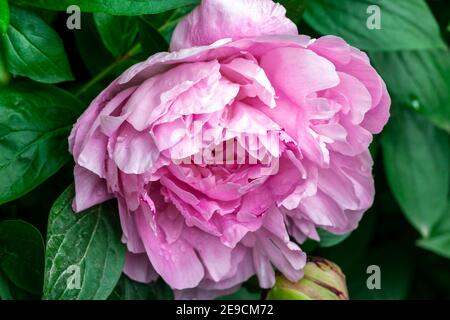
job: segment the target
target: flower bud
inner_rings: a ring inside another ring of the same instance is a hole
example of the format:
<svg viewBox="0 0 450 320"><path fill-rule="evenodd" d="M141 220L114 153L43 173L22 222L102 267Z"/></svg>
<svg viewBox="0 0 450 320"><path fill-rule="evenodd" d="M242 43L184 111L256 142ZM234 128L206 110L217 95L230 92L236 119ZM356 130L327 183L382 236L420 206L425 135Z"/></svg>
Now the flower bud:
<svg viewBox="0 0 450 320"><path fill-rule="evenodd" d="M296 283L291 282L281 275L277 276L276 283L274 287L269 292L267 296L267 300L349 300L345 276L339 267L334 263L323 258L309 257L308 262L305 267L304 272L304 277Z"/></svg>

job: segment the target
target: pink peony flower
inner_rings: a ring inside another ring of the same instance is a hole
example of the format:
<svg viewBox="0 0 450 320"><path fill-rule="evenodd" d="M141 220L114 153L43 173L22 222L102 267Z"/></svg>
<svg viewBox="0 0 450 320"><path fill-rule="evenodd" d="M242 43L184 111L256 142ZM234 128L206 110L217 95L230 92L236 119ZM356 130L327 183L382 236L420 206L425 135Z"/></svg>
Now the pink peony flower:
<svg viewBox="0 0 450 320"><path fill-rule="evenodd" d="M175 29L170 52L159 53L127 70L96 98L75 125L69 139L76 165L74 170L76 190L73 210L80 211L111 198L118 200L124 242L128 250L124 272L135 281L148 282L160 276L174 289L178 298L209 298L234 291L251 276L256 275L262 288L271 288L275 282L274 268L294 283L302 277L306 258L299 245L307 238L319 240L316 227L337 234L346 233L356 228L363 213L371 206L374 195L371 157L368 150L373 134L381 131L389 116L390 99L384 82L371 66L367 55L337 37L328 36L315 40L298 33L296 25L285 17L285 8L268 0L205 0Z"/></svg>

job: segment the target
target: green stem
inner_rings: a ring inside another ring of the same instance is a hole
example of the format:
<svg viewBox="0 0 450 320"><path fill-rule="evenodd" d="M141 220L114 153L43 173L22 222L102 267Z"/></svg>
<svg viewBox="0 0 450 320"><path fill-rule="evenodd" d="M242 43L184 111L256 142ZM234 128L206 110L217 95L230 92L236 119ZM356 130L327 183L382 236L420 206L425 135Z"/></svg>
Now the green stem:
<svg viewBox="0 0 450 320"><path fill-rule="evenodd" d="M174 21L172 19L176 16L177 10L174 10L167 20L166 20L164 24L157 28L157 30L161 33L165 32L164 31L172 26Z"/></svg>
<svg viewBox="0 0 450 320"><path fill-rule="evenodd" d="M0 49L0 87L2 86L6 86L8 83L10 79L10 77L6 67L6 62L2 51Z"/></svg>
<svg viewBox="0 0 450 320"><path fill-rule="evenodd" d="M142 48L140 43L138 43L125 54L114 62L108 66L104 69L88 82L84 85L76 92L76 96L80 96L84 94L96 84L102 80L107 76L117 67L122 63L140 53ZM161 33L172 26L177 23L179 19L172 21L173 17L174 17L176 12L174 12L164 24L157 29Z"/></svg>
<svg viewBox="0 0 450 320"><path fill-rule="evenodd" d="M102 80L107 76L117 67L125 61L126 61L140 53L142 48L140 43L138 43L126 53L104 69L88 82L84 85L76 92L76 96L80 96L84 94L96 84Z"/></svg>

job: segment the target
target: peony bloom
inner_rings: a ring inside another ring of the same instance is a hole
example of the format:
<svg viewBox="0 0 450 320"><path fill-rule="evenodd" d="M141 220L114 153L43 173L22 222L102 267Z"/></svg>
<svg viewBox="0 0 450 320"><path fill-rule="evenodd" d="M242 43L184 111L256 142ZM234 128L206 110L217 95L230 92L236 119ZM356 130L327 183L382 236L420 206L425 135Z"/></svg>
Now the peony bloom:
<svg viewBox="0 0 450 320"><path fill-rule="evenodd" d="M128 69L96 98L75 125L69 139L76 165L74 169L76 192L73 207L77 212L112 198L118 200L124 242L128 250L124 272L135 281L149 282L160 276L174 289L178 298L209 298L234 291L251 276L256 275L262 288L271 288L275 283L275 268L293 283L302 278L306 257L299 245L307 238L318 240L317 227L338 235L355 229L363 213L371 206L374 195L371 157L368 150L373 134L381 131L389 116L390 99L384 82L372 67L366 54L352 47L339 37L329 36L314 40L298 33L295 24L285 17L285 8L268 0L206 0L178 25L173 35L170 52L159 53Z"/></svg>

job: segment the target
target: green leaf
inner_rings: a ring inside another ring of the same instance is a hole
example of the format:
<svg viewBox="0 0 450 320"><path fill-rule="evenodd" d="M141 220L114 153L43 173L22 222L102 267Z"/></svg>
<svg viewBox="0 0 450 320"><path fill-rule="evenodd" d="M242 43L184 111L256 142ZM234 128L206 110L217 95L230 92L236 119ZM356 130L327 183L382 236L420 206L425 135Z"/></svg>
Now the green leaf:
<svg viewBox="0 0 450 320"><path fill-rule="evenodd" d="M83 61L89 72L93 76L95 76L115 61L113 56L105 47L97 29L93 18L91 14L82 14L81 19L83 22L82 28L75 33L75 39L77 48Z"/></svg>
<svg viewBox="0 0 450 320"><path fill-rule="evenodd" d="M365 214L360 223L358 228L350 234L350 236L337 246L326 248L320 248L314 255L326 258L338 264L343 270L345 274L350 275L352 270L355 265L359 265L364 256L369 251L369 246L374 235L375 227L375 212L370 211ZM351 259L349 259L349 252L351 252Z"/></svg>
<svg viewBox="0 0 450 320"><path fill-rule="evenodd" d="M138 32L138 25L137 18L120 16L115 16L103 13L96 13L94 16L94 20L102 40L107 49L116 57L121 56L129 50L133 44Z"/></svg>
<svg viewBox="0 0 450 320"><path fill-rule="evenodd" d="M243 286L238 290L238 291L232 294L220 297L216 300L260 300L261 298L261 291L251 291L247 288Z"/></svg>
<svg viewBox="0 0 450 320"><path fill-rule="evenodd" d="M450 259L450 231L448 232L440 235L432 236L429 238L422 239L418 241L418 246L422 248L444 257L448 259Z"/></svg>
<svg viewBox="0 0 450 320"><path fill-rule="evenodd" d="M10 14L7 0L0 0L0 35L6 32L8 28L10 16Z"/></svg>
<svg viewBox="0 0 450 320"><path fill-rule="evenodd" d="M433 252L446 258L450 259L450 201L444 215L435 228L432 232L430 237L422 239L417 242L418 246L422 248Z"/></svg>
<svg viewBox="0 0 450 320"><path fill-rule="evenodd" d="M83 109L83 105L75 98L65 91L46 85L35 83L31 84L26 82L7 87L0 91L0 204L16 199L33 189L60 169L70 158L68 151L67 139L73 124Z"/></svg>
<svg viewBox="0 0 450 320"><path fill-rule="evenodd" d="M35 294L40 294L42 289L43 272L44 264L44 244L40 232L33 226L25 221L17 220L9 220L0 222L0 268L5 276L20 288Z"/></svg>
<svg viewBox="0 0 450 320"><path fill-rule="evenodd" d="M35 7L52 10L66 11L69 6L74 5L79 6L82 12L101 12L116 15L121 15L128 16L157 13L192 4L197 4L200 0L116 0L60 0L56 1L52 0L12 0L12 2L22 5L34 6Z"/></svg>
<svg viewBox="0 0 450 320"><path fill-rule="evenodd" d="M173 293L171 289L161 278L156 281L146 284L135 282L123 274L110 298L116 300L173 300Z"/></svg>
<svg viewBox="0 0 450 320"><path fill-rule="evenodd" d="M341 235L336 235L322 229L316 229L320 237L320 241L319 242L309 239L308 239L303 243L301 245L302 251L308 254L319 248L327 248L335 246L346 240L352 233L348 233Z"/></svg>
<svg viewBox="0 0 450 320"><path fill-rule="evenodd" d="M6 66L6 62L4 54L3 49L4 48L0 47L0 89L8 84L10 79L10 76L7 70ZM0 39L0 44L1 42L1 37Z"/></svg>
<svg viewBox="0 0 450 320"><path fill-rule="evenodd" d="M43 9L36 8L32 8L29 10L36 13L47 23L45 24L51 25L56 22L57 18L60 13L56 11L50 11Z"/></svg>
<svg viewBox="0 0 450 320"><path fill-rule="evenodd" d="M377 157L380 143L379 139L379 135L375 135L372 142L369 146L369 150L373 159L376 159Z"/></svg>
<svg viewBox="0 0 450 320"><path fill-rule="evenodd" d="M395 239L391 244L378 247L371 247L363 261L355 265L351 273L347 273L349 287L350 299L357 300L400 300L407 299L413 273L413 265L411 250L405 247L399 239ZM379 266L379 271L381 288L368 289L367 282L372 283L369 277L375 273L367 268L370 266Z"/></svg>
<svg viewBox="0 0 450 320"><path fill-rule="evenodd" d="M64 81L73 80L73 75L72 75L62 42L57 33L52 29L36 14L17 7L11 6L11 19L7 34L3 35L2 40L7 60L8 70L13 74L27 77L39 82L50 83L56 83Z"/></svg>
<svg viewBox="0 0 450 320"><path fill-rule="evenodd" d="M317 229L318 233L320 237L320 241L319 246L323 248L331 247L336 245L342 242L347 239L350 235L352 233L348 233L341 235L335 235L326 231L322 229Z"/></svg>
<svg viewBox="0 0 450 320"><path fill-rule="evenodd" d="M181 7L174 10L142 17L144 19L154 27L163 37L168 44L170 42L173 32L175 28L181 20L195 8L195 5L189 5L187 6Z"/></svg>
<svg viewBox="0 0 450 320"><path fill-rule="evenodd" d="M93 207L81 213L74 214L71 206L74 195L74 187L70 186L56 201L51 210L49 218L45 262L44 299L90 299L101 300L109 298L121 275L125 259L125 248L121 241L120 227L117 222L117 204L110 202Z"/></svg>
<svg viewBox="0 0 450 320"><path fill-rule="evenodd" d="M160 52L167 51L169 46L169 45L162 35L144 18L141 18L139 22L139 36L141 45L143 49L143 53L147 56Z"/></svg>
<svg viewBox="0 0 450 320"><path fill-rule="evenodd" d="M382 137L382 146L385 169L390 187L405 216L420 233L424 237L428 237L433 227L443 214L446 207L449 188L450 171L449 166L450 157L449 144L449 136L443 131L436 128L424 118L405 109L398 108L394 113Z"/></svg>
<svg viewBox="0 0 450 320"><path fill-rule="evenodd" d="M376 246L375 233L379 224L375 219L380 219L379 213L371 210L365 214L358 228L344 241L340 245L329 248L322 248L313 254L325 258L334 262L340 266L346 276L349 291L350 299L402 299L406 298L410 284L412 270L411 251L408 244L398 238L391 239L387 245ZM371 273L367 273L367 268L371 265L375 265L380 267L381 275L381 289L368 290L367 281Z"/></svg>
<svg viewBox="0 0 450 320"><path fill-rule="evenodd" d="M8 281L5 275L3 274L1 270L0 271L0 300L12 300L13 298L10 291Z"/></svg>
<svg viewBox="0 0 450 320"><path fill-rule="evenodd" d="M122 275L116 287L113 292L113 297L114 295L115 300L147 300L151 293L150 285L145 284L136 282L132 280L125 275Z"/></svg>
<svg viewBox="0 0 450 320"><path fill-rule="evenodd" d="M307 5L307 0L280 0L276 2L278 2L282 5L284 6L287 11L287 17L293 21L294 23L299 24L301 20Z"/></svg>
<svg viewBox="0 0 450 320"><path fill-rule="evenodd" d="M397 52L377 52L371 53L372 62L386 82L394 101L402 105L408 106L417 112L425 115L438 126L450 132L450 54L448 49L438 50L399 51Z"/></svg>
<svg viewBox="0 0 450 320"><path fill-rule="evenodd" d="M150 294L148 297L149 300L173 300L174 298L173 292L171 288L161 279L163 278L159 278L157 281L153 282L148 285L150 288Z"/></svg>
<svg viewBox="0 0 450 320"><path fill-rule="evenodd" d="M315 0L309 1L304 17L305 21L312 27L322 34L334 34L342 37L351 44L363 50L379 51L410 50L437 48L446 48L445 44L441 38L439 27L427 5L424 0L338 0ZM381 17L381 29L371 29L367 27L368 20L373 13L368 8L374 5L378 6Z"/></svg>

